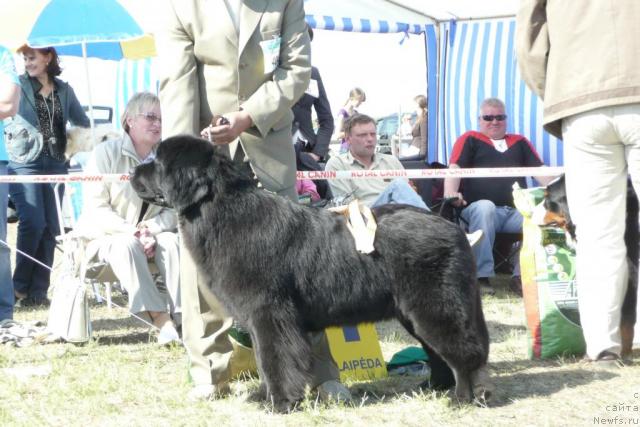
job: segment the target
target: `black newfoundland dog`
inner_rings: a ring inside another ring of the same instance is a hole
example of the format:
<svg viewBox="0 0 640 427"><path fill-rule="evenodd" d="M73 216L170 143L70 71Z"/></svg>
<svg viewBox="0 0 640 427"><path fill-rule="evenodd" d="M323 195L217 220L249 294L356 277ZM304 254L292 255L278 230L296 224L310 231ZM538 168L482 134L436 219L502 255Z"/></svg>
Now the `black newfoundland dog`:
<svg viewBox="0 0 640 427"><path fill-rule="evenodd" d="M465 234L454 224L422 210L402 205L387 205L372 210L378 225L372 254L362 254L357 251L344 216L325 210L300 206L257 187L256 182L205 140L185 135L170 138L160 143L155 161L137 167L131 181L134 189L145 201L176 208L185 244L212 291L232 316L247 327L253 341L263 390L279 412L288 410L300 400L310 379L311 355L307 332L321 330L329 326L372 322L395 317L422 345L431 357L432 373L430 387L443 389L455 385L456 397L462 401L488 397L489 391L486 367L489 345L488 333L475 280L475 262Z"/></svg>

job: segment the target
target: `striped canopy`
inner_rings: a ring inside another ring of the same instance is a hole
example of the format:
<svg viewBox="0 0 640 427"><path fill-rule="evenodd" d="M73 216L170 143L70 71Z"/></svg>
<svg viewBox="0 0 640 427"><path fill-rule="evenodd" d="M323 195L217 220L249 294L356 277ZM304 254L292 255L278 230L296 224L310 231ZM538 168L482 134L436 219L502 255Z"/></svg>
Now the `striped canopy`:
<svg viewBox="0 0 640 427"><path fill-rule="evenodd" d="M520 77L514 52L515 16L518 0L488 0L484 3L473 0L450 0L446 2L439 0L305 0L306 21L313 27L328 30L387 33L396 32L425 33L429 119L428 128L429 161L448 162L452 147L458 136L469 130L477 129L478 106L486 97L498 97L506 103L508 118L508 132L522 134L532 142L547 165L558 166L563 164L562 147L558 140L542 130L542 102L530 92Z"/></svg>
<svg viewBox="0 0 640 427"><path fill-rule="evenodd" d="M432 19L422 14L413 12L386 0L343 0L339 1L329 0L305 0L304 5L307 23L313 28L342 31L357 32L385 33L404 32L418 34L423 32L426 24L435 23Z"/></svg>

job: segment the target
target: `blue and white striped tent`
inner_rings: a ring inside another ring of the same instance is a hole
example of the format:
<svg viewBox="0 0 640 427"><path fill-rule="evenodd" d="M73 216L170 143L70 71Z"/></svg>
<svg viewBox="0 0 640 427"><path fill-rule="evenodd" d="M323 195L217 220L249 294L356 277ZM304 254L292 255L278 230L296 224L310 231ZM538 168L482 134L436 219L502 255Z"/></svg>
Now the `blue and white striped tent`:
<svg viewBox="0 0 640 427"><path fill-rule="evenodd" d="M436 135L430 135L430 160L437 160L447 165L452 147L457 137L466 131L477 128L478 107L482 100L489 97L496 97L504 100L509 119L507 131L524 135L532 142L546 165L558 166L563 164L561 142L542 130L542 102L526 87L519 74L514 49L515 21L511 19L441 23L439 46L441 54L439 66L440 78L438 83Z"/></svg>
<svg viewBox="0 0 640 427"><path fill-rule="evenodd" d="M336 2L324 0L305 0L306 20L312 27L327 30L389 33L394 32L425 33L428 89L429 95L429 160L447 164L452 147L457 137L466 131L476 129L479 103L487 97L498 97L505 101L509 118L508 132L522 134L531 140L547 165L558 166L563 164L561 143L542 130L542 102L530 92L520 77L515 57L514 46L515 23L513 17L517 4L517 0L503 0L499 2L479 2L418 0L412 1L356 0ZM410 12L403 5L413 8ZM341 11L337 16L333 11Z"/></svg>
<svg viewBox="0 0 640 427"><path fill-rule="evenodd" d="M304 5L307 23L313 28L340 31L374 33L406 33L419 34L425 31L425 25L435 22L424 15L410 11L403 7L385 0L345 0L338 2L323 0L304 0ZM339 11L340 15L336 16L335 11Z"/></svg>
<svg viewBox="0 0 640 427"><path fill-rule="evenodd" d="M456 137L468 130L477 129L478 104L486 97L498 97L505 101L509 118L508 132L523 134L531 140L547 165L556 166L563 164L561 143L542 130L542 103L526 87L520 78L514 52L515 23L513 17L519 0L506 0L483 2L472 0L392 0L304 0L306 19L311 27L324 30L371 33L398 33L425 34L429 107L429 161L438 161L446 164ZM116 112L117 118L130 96L138 90L158 91L151 59L139 61L123 61L119 67Z"/></svg>
<svg viewBox="0 0 640 427"><path fill-rule="evenodd" d="M128 101L136 92L147 91L157 94L159 89L158 84L158 80L156 76L153 58L145 58L147 59L133 60L124 59L118 62L116 82L116 93L114 109L114 128L121 129L120 118Z"/></svg>

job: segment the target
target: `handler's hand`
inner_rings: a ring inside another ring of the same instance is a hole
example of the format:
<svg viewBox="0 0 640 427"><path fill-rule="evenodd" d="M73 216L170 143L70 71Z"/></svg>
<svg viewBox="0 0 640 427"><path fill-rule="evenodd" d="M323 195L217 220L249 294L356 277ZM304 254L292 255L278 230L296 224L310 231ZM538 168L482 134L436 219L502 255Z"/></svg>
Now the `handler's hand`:
<svg viewBox="0 0 640 427"><path fill-rule="evenodd" d="M252 126L253 122L249 114L244 111L237 111L224 114L224 118L228 120L228 124L221 124L211 125L201 131L201 137L208 139L210 137L213 144L227 144L233 141L243 132ZM221 123L219 119L217 123Z"/></svg>

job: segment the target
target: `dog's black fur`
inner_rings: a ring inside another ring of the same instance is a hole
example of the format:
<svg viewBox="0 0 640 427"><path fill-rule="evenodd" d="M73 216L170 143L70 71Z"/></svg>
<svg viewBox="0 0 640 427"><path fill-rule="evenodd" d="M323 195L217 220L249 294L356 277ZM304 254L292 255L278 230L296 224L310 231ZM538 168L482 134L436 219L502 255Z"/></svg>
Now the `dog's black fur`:
<svg viewBox="0 0 640 427"><path fill-rule="evenodd" d="M137 167L130 183L143 200L176 208L185 244L212 291L232 316L247 327L254 343L261 381L276 410L288 410L303 397L305 387L310 381L311 353L307 333L335 325L351 325L396 317L432 356L432 386L443 388L456 384L456 395L460 400L469 401L483 392L489 346L488 333L475 280L475 262L465 234L455 225L437 216L409 206L387 205L373 210L378 226L372 254L362 254L357 251L344 216L324 210L299 206L281 197L257 188L256 183L208 142L191 136L176 136L160 143L155 161Z"/></svg>
<svg viewBox="0 0 640 427"><path fill-rule="evenodd" d="M634 327L636 320L636 313L638 277L638 267L640 250L639 201L630 181L627 182L626 224L624 239L627 251L627 261L629 268L629 276L627 289L621 310L621 322L620 326L622 342L621 357L626 358L631 356L634 333ZM565 179L564 174L546 187L544 203L546 214L544 222L548 224L554 224L565 228L574 241L576 237L576 226L572 221L568 206Z"/></svg>

